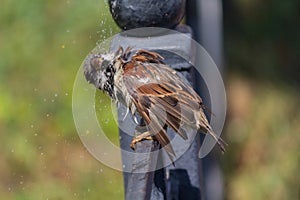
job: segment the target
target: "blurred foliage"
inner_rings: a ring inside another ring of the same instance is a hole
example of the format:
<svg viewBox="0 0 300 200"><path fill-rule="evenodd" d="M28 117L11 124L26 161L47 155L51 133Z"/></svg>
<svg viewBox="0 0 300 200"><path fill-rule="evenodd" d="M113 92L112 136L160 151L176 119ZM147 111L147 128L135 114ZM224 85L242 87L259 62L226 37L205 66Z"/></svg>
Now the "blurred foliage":
<svg viewBox="0 0 300 200"><path fill-rule="evenodd" d="M227 83L227 93L229 102L227 127L225 131L230 144L228 151L222 159L225 169L226 195L228 199L296 199L299 197L300 181L298 173L300 166L300 124L299 126L300 117L299 106L300 96L296 89L280 85L274 85L264 82L256 82L244 77L231 75L230 79Z"/></svg>
<svg viewBox="0 0 300 200"><path fill-rule="evenodd" d="M80 64L97 43L119 31L111 19L106 1L92 0L82 1L76 0L52 1L24 0L20 1L2 0L0 11L0 121L0 178L0 199L122 199L124 194L122 174L103 165L91 156L80 141L72 119L71 101L73 82ZM228 118L225 133L229 143L228 152L221 158L224 168L226 185L225 192L227 199L297 199L300 188L300 180L297 172L300 167L300 131L299 88L300 16L299 1L295 0L282 1L234 0L224 2L225 55L228 75L226 81L228 100ZM118 146L117 128L112 116L107 116L105 107L100 109L96 103L98 120L109 134L108 138ZM110 101L97 91L98 102L109 105Z"/></svg>
<svg viewBox="0 0 300 200"><path fill-rule="evenodd" d="M0 61L0 143L1 147L0 164L0 199L98 199L102 197L106 199L123 199L123 182L121 173L104 166L90 155L85 149L80 141L74 126L71 107L72 103L72 90L74 78L81 63L89 52L95 47L96 43L119 31L111 19L108 7L105 1L90 0L86 1L71 0L61 1L56 0L47 2L35 0L29 1L15 1L5 0L1 2L0 15L0 52L1 56ZM110 138L118 138L118 135L111 135Z"/></svg>
<svg viewBox="0 0 300 200"><path fill-rule="evenodd" d="M267 79L275 82L284 80L290 82L290 84L299 85L300 79L299 73L300 61L299 57L300 47L300 1L296 0L289 0L285 1L277 0L269 0L265 1L253 0L234 0L230 1L224 1L225 56L228 66L233 69L253 78L263 80Z"/></svg>
<svg viewBox="0 0 300 200"><path fill-rule="evenodd" d="M299 89L300 78L299 74L300 60L299 56L300 48L300 2L296 0L280 1L234 0L232 1L224 1L224 42L227 77L226 83L228 102L228 115L225 133L230 144L228 151L222 159L225 173L225 195L227 199L299 199L300 191L300 177L298 173L300 166L300 113L299 104L300 100Z"/></svg>
<svg viewBox="0 0 300 200"><path fill-rule="evenodd" d="M111 101L110 97L103 92L99 90L96 93L95 106L97 118L101 128L108 138L114 145L119 146L120 146L119 140L118 133L118 128L117 119L118 121L117 114L117 109L115 103L116 102Z"/></svg>

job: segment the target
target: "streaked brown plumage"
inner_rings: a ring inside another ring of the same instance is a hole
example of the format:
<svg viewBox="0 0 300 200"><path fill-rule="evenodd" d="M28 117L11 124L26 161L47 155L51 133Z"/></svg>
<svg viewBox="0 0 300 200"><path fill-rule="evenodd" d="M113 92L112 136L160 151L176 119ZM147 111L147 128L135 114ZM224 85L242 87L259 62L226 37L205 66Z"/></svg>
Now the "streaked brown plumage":
<svg viewBox="0 0 300 200"><path fill-rule="evenodd" d="M115 53L92 55L86 62L84 72L87 80L98 88L105 91L115 100L122 103L127 106L133 115L138 113L143 119L148 129L148 134L135 137L130 147L134 147L135 143L147 138L151 137L159 142L165 149L172 161L175 156L174 150L171 145L165 146L171 142L166 132L166 127L170 127L184 139L188 138L186 131L187 128L192 128L211 135L217 142L223 152L225 151L224 144L226 144L222 139L217 137L210 126L206 117L203 111L204 107L202 103L202 99L199 96L176 72L163 62L163 58L157 53L145 50L140 50L133 52L129 47L125 51L121 48Z"/></svg>

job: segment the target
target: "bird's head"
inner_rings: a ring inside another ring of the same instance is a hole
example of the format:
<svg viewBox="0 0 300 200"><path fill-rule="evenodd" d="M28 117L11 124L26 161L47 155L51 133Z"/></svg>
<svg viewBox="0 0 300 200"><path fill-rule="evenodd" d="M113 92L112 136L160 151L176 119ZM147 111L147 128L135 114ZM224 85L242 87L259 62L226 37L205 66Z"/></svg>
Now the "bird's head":
<svg viewBox="0 0 300 200"><path fill-rule="evenodd" d="M113 65L114 63L114 59L115 55L113 54L98 54L94 55L91 55L86 61L84 65L84 74L87 81L92 84L97 88L103 90L105 90L104 86L105 86L111 77L112 77L115 70Z"/></svg>
<svg viewBox="0 0 300 200"><path fill-rule="evenodd" d="M114 90L113 92L114 86L114 76L115 74L121 67L126 61L126 60L130 53L130 48L129 48L124 52L123 48L121 46L118 51L116 53L96 54L91 54L86 60L84 66L84 74L87 81L92 84L97 88L104 91L108 92L108 93L112 98L113 96Z"/></svg>

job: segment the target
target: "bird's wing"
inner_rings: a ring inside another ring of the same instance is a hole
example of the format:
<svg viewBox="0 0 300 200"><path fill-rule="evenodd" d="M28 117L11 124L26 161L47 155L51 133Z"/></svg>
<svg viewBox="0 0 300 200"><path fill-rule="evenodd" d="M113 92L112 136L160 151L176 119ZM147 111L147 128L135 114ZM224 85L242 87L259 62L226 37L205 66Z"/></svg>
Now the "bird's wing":
<svg viewBox="0 0 300 200"><path fill-rule="evenodd" d="M165 130L165 125L169 126L183 138L187 139L188 136L182 126L186 125L197 128L197 122L195 116L195 111L198 112L202 104L202 100L187 83L183 82L181 77L178 76L175 71L168 66L164 64L157 58L155 58L156 54L152 57L148 53L143 51L143 53L137 54L123 67L124 72L123 77L123 82L125 85L138 112L145 121L149 130L160 143L164 147L170 142ZM166 150L169 154L174 155L174 151L169 144Z"/></svg>

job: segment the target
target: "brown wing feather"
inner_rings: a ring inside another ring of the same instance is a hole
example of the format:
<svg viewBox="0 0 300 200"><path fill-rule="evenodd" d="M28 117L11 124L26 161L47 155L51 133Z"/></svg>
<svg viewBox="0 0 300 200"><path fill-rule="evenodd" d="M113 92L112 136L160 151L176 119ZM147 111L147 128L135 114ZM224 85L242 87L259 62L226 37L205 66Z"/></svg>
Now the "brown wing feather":
<svg viewBox="0 0 300 200"><path fill-rule="evenodd" d="M144 105L145 100L142 100L143 96L138 96L134 99L134 103L136 106L138 111L141 116L145 121L148 128L149 132L153 134L153 138L159 142L165 149L172 162L174 161L175 153L171 145L167 145L171 142L170 141L163 124L162 125L156 114L151 114L151 110Z"/></svg>
<svg viewBox="0 0 300 200"><path fill-rule="evenodd" d="M162 122L162 123L166 124L170 127L176 132L184 139L187 139L187 135L185 131L182 129L180 129L181 122L184 122L189 123L187 118L186 116L182 116L182 109L179 101L176 95L177 94L173 92L169 92L162 87L161 88L161 84L150 83L152 84L147 84L143 85L138 88L137 89L137 93L141 96L146 97L150 103L151 106L149 108L154 115L159 117L159 118ZM186 111L188 112L186 113L194 113L192 112Z"/></svg>
<svg viewBox="0 0 300 200"><path fill-rule="evenodd" d="M169 143L170 141L165 129L165 125L169 126L183 138L187 139L187 133L180 127L183 125L187 125L196 129L200 128L205 129L204 132L210 134L215 137L215 135L211 134L212 131L206 119L204 124L199 123L199 113L203 109L202 100L196 92L185 82L176 73L173 69L163 63L163 58L157 53L141 50L134 55L132 57L131 61L127 62L123 67L124 72L123 77L123 82L136 107L138 112L145 121L148 127L149 131L153 133L154 139L158 140L163 147L166 147L166 150L171 159L175 154L173 149Z"/></svg>
<svg viewBox="0 0 300 200"><path fill-rule="evenodd" d="M185 90L185 86L182 82L182 86L171 84L167 81L170 79L177 83L181 83L181 80L173 80L178 77L176 76L173 71L165 70L168 68L159 68L159 64L131 61L124 66L123 80L137 110L146 123L150 132L154 133L154 138L159 141L162 146L167 148L166 150L171 159L175 154L173 148L169 145L170 141L168 136L164 128L165 124L171 128L180 135L183 139L187 139L188 137L185 131L180 128L183 123L188 124L196 124L195 119L192 111L197 108L199 104L195 103L195 98L191 98L192 95L182 89L183 87ZM146 57L142 57L145 53L137 55L139 60L146 59ZM167 79L165 80L160 80L160 84L158 81L156 75ZM151 70L151 74L147 72ZM185 116L181 114L186 113ZM164 66L162 63L160 66Z"/></svg>

